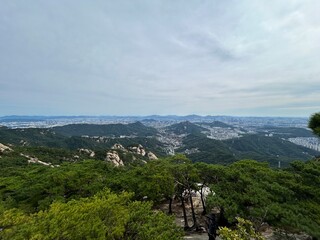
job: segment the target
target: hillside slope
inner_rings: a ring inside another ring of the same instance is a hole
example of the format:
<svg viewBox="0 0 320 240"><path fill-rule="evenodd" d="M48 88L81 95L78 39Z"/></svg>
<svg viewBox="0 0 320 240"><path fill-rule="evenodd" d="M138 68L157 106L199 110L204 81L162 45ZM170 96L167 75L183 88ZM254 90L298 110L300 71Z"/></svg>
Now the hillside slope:
<svg viewBox="0 0 320 240"><path fill-rule="evenodd" d="M90 136L112 136L116 137L133 135L138 136L152 136L157 134L157 130L151 127L148 127L139 122L128 124L106 124L102 125L96 124L73 124L62 126L57 127L53 127L52 130L60 134L67 136L81 136L85 135Z"/></svg>

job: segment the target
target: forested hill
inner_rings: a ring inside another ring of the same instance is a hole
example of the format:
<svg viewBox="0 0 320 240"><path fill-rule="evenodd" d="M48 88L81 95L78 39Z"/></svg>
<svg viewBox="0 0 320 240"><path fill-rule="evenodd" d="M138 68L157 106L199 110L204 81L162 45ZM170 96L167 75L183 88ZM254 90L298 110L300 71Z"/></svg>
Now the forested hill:
<svg viewBox="0 0 320 240"><path fill-rule="evenodd" d="M291 128L285 127L278 128L274 127L264 127L262 128L258 128L257 131L259 133L272 133L274 136L284 138L304 137L315 137L315 134L310 130L305 128L289 127Z"/></svg>
<svg viewBox="0 0 320 240"><path fill-rule="evenodd" d="M60 143L64 141L65 141L66 137L56 133L49 129L35 128L25 128L21 129L19 128L15 129L11 129L6 127L1 127L0 130L0 142L8 144L19 145L21 146L26 145L45 146L60 147L67 147L64 145Z"/></svg>
<svg viewBox="0 0 320 240"><path fill-rule="evenodd" d="M0 143L17 146L40 147L38 146L76 150L80 148L88 148L92 150L105 150L110 148L115 144L119 143L126 147L133 145L141 144L147 149L151 149L157 156L161 156L165 155L164 144L158 141L155 137L157 131L153 128L146 127L140 123L127 124L129 125L121 124L115 124L110 127L111 131L106 133L107 125L95 125L91 126L87 124L84 124L85 130L89 129L93 129L97 132L100 132L110 136L114 125L115 125L118 130L117 134L124 133L129 133L136 134L135 137L130 136L120 137L99 137L98 139L95 137L81 137L79 133L75 136L71 136L62 131L61 129L82 129L82 126L77 125L67 125L57 129L60 129L62 133L58 133L55 128L22 128L12 129L5 127L0 127ZM155 135L148 135L155 132Z"/></svg>
<svg viewBox="0 0 320 240"><path fill-rule="evenodd" d="M90 136L112 136L116 137L125 136L131 136L131 135L144 137L147 136L153 136L157 134L157 130L153 128L145 126L140 122L136 122L129 124L103 124L105 125L99 124L73 124L62 126L57 127L53 127L52 130L60 134L67 136L81 136L85 135Z"/></svg>
<svg viewBox="0 0 320 240"><path fill-rule="evenodd" d="M208 139L204 134L190 134L183 139L183 146L176 151L187 154L189 158L196 162L218 163L223 164L229 164L235 161L243 159L254 159L260 161L267 161L272 167L277 167L280 160L282 167L288 166L290 162L297 160L301 160L305 161L311 159L315 156L319 155L319 152L305 147L294 144L278 137L270 137L260 134L249 134L239 138L221 141L213 139Z"/></svg>
<svg viewBox="0 0 320 240"><path fill-rule="evenodd" d="M178 152L187 153L187 156L195 162L217 163L224 164L228 164L236 161L236 159L232 152L224 142L217 140L212 139L208 139L205 135L201 134L190 134L183 139L183 146L176 151ZM191 152L188 154L188 150Z"/></svg>
<svg viewBox="0 0 320 240"><path fill-rule="evenodd" d="M211 122L200 122L196 124L198 124L212 127L227 128L235 128L231 125L227 124L220 121L215 121Z"/></svg>
<svg viewBox="0 0 320 240"><path fill-rule="evenodd" d="M319 152L305 147L294 144L279 137L270 137L262 135L256 134L251 135L246 135L241 138L237 139L232 139L224 141L224 142L228 147L235 155L237 159L254 159L260 161L268 161L272 166L276 166L278 163L280 160L284 166L288 166L289 163L293 160L307 160L311 159L315 156L319 155Z"/></svg>

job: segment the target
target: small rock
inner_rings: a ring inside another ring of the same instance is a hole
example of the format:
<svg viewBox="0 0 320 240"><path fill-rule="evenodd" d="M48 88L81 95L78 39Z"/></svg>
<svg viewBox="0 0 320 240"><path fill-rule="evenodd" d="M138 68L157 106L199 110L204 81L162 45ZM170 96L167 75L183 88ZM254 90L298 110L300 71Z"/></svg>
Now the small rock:
<svg viewBox="0 0 320 240"><path fill-rule="evenodd" d="M150 152L148 152L147 155L148 159L151 160L157 160L158 159L156 155L154 153Z"/></svg>

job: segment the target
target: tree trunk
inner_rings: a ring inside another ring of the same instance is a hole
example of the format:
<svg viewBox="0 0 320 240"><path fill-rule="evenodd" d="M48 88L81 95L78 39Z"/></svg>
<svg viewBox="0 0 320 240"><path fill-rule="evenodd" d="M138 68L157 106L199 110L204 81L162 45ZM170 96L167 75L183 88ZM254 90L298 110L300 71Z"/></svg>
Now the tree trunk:
<svg viewBox="0 0 320 240"><path fill-rule="evenodd" d="M203 208L202 215L205 215L207 212L204 199L203 196L203 188L204 184L203 186L202 184L200 192L202 205Z"/></svg>
<svg viewBox="0 0 320 240"><path fill-rule="evenodd" d="M185 230L189 229L188 221L186 211L184 200L183 196L180 196L182 207L183 211L184 223L184 228Z"/></svg>
<svg viewBox="0 0 320 240"><path fill-rule="evenodd" d="M173 200L172 197L169 197L169 207L168 214L170 214L171 216L172 212L172 204Z"/></svg>
<svg viewBox="0 0 320 240"><path fill-rule="evenodd" d="M189 190L190 195L189 196L191 207L192 214L193 224L192 228L196 228L197 231L199 228L195 214L193 203L192 197L191 190Z"/></svg>

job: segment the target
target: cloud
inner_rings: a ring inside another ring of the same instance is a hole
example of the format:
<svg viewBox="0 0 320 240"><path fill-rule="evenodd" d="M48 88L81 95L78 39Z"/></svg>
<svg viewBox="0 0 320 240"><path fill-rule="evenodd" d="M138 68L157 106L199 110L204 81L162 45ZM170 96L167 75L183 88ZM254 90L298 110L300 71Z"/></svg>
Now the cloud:
<svg viewBox="0 0 320 240"><path fill-rule="evenodd" d="M121 115L136 114L191 114L276 115L295 115L294 111L289 109L298 108L297 114L306 116L315 111L313 102L320 102L319 85L320 68L318 59L320 52L320 17L316 10L320 8L320 4L317 0L223 1L128 1L50 1L17 2L4 0L0 10L0 96L1 108L0 115L13 114L117 114Z"/></svg>

